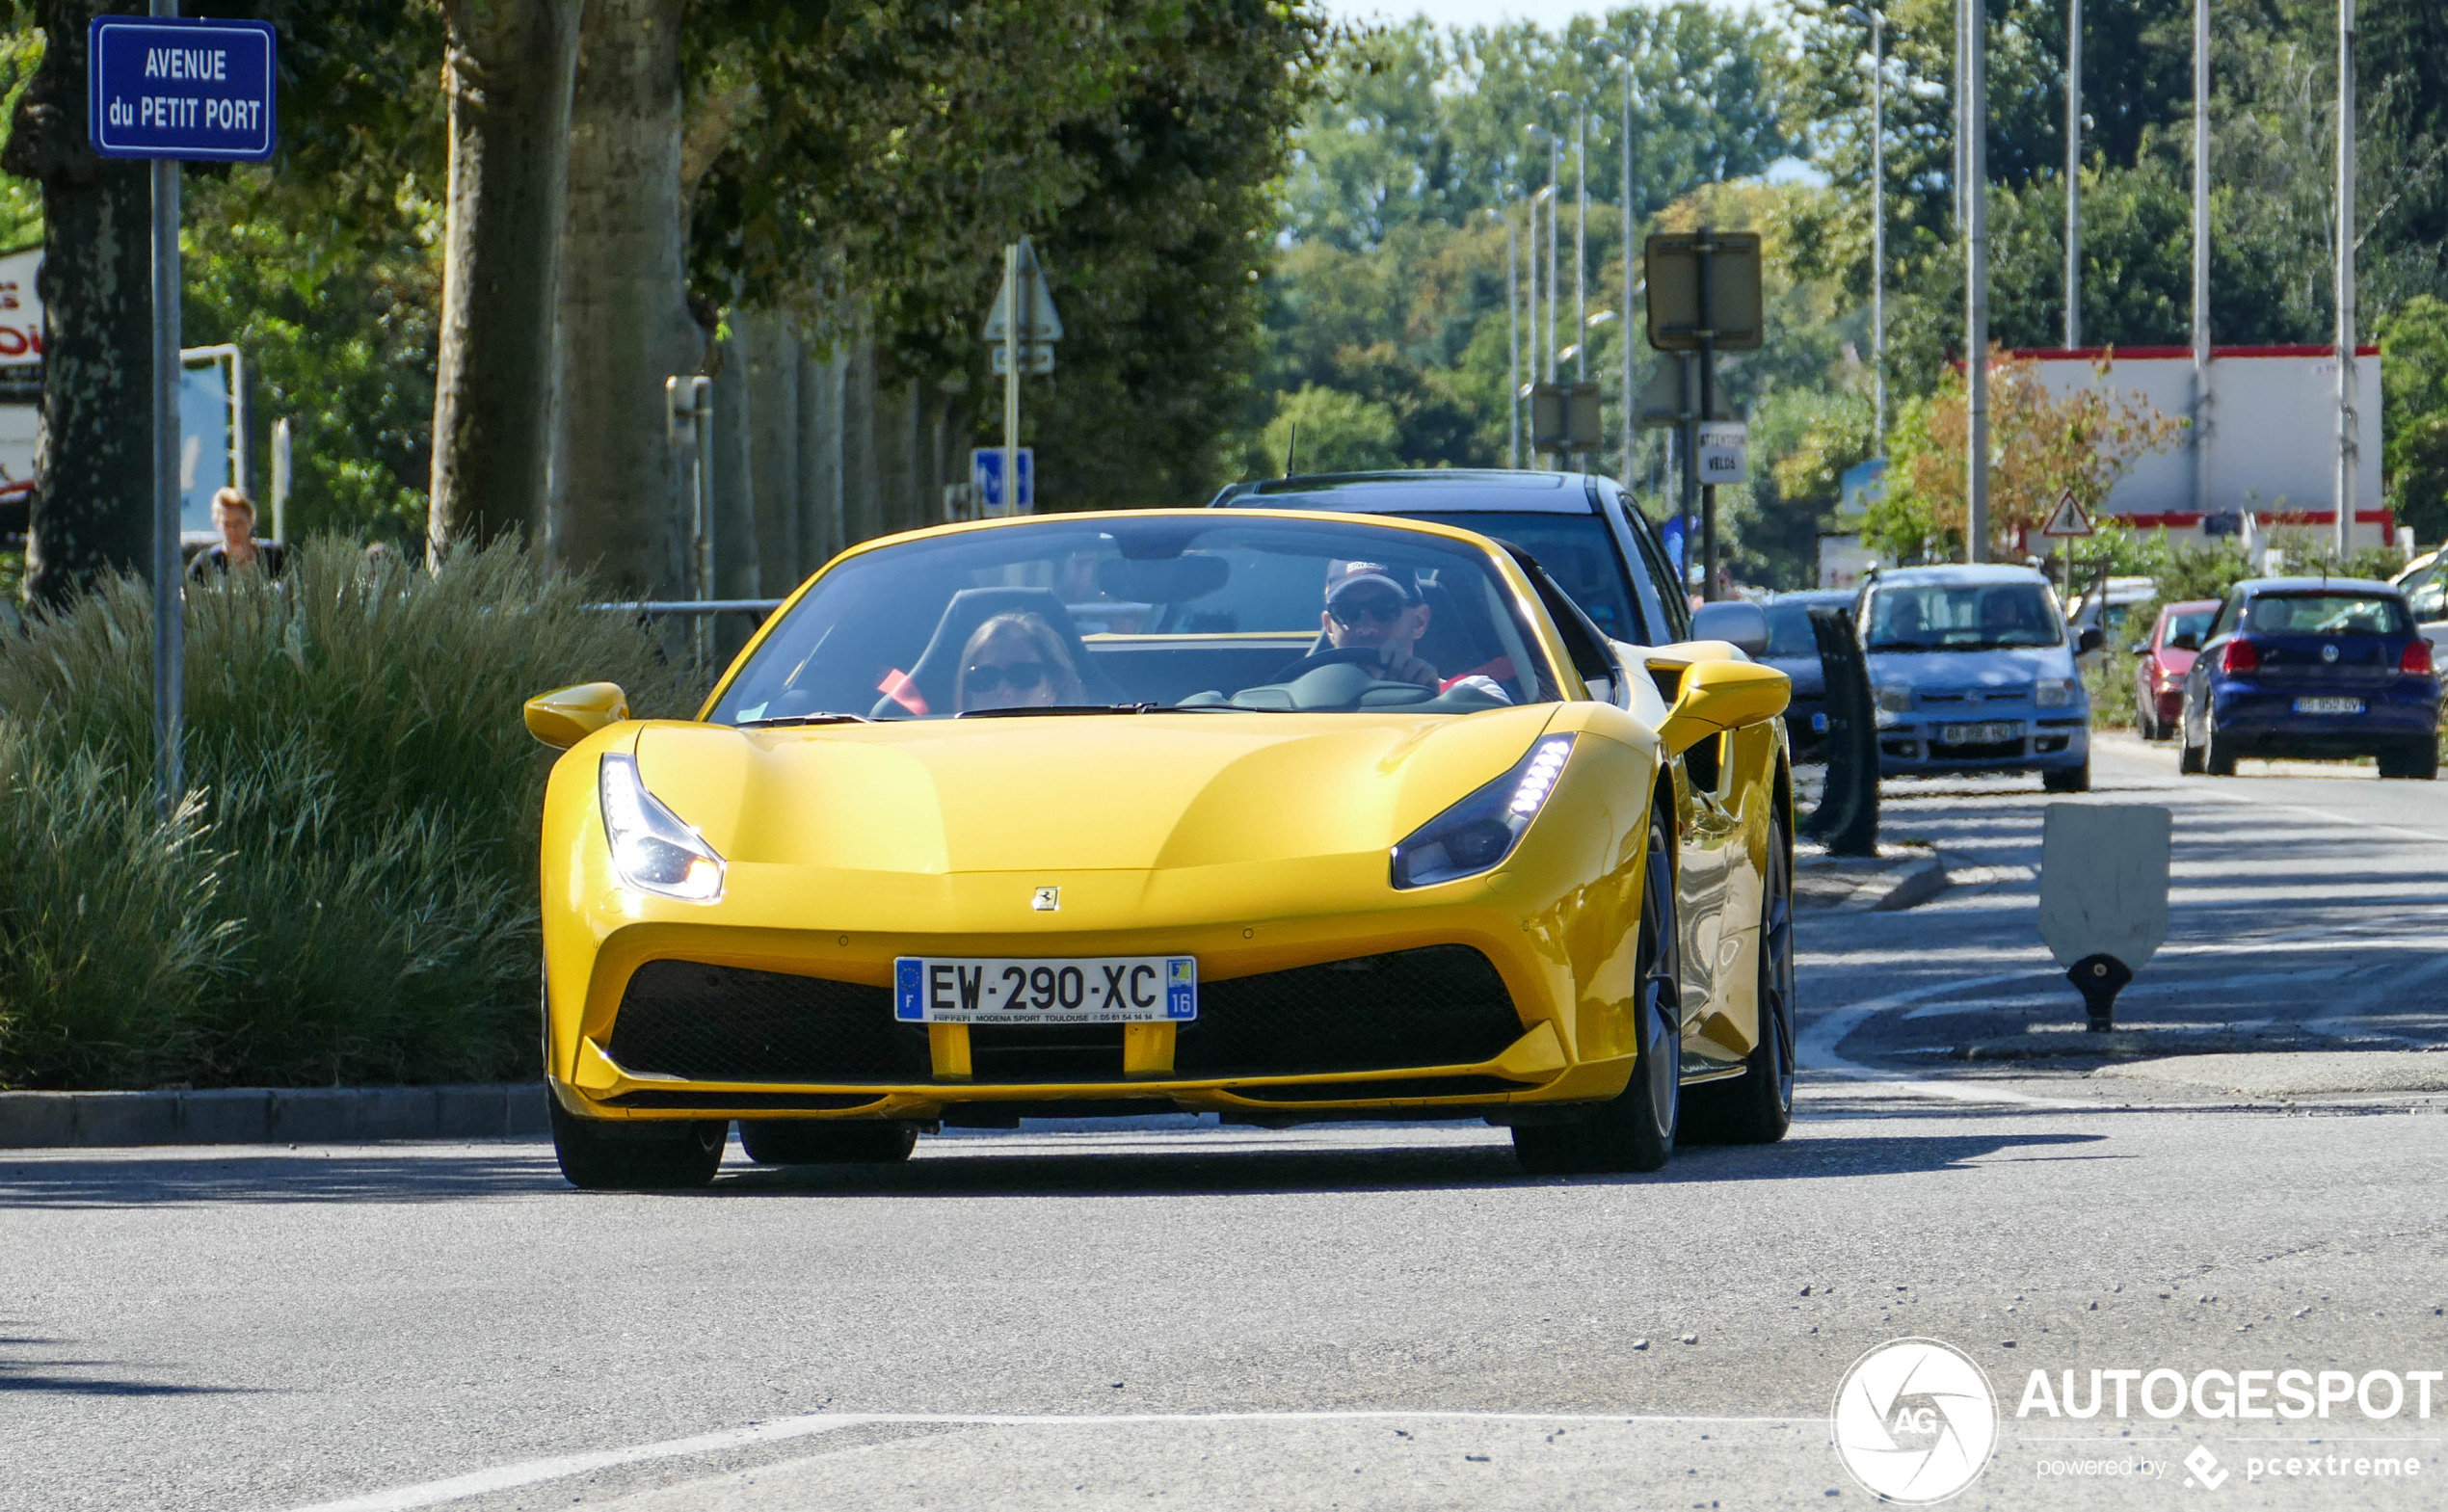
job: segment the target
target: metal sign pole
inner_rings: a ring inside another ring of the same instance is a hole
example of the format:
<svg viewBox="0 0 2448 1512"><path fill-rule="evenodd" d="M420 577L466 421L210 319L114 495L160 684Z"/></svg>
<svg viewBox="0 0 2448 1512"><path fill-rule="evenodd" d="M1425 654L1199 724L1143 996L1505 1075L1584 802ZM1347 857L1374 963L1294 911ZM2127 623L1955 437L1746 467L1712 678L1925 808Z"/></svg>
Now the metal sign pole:
<svg viewBox="0 0 2448 1512"><path fill-rule="evenodd" d="M1020 420L1020 376L1021 349L1018 341L1020 319L1019 252L1017 244L1008 244L1004 255L1004 295L1009 316L1004 334L1006 362L1000 488L1002 514L1018 514L1017 464L1018 431Z"/></svg>
<svg viewBox="0 0 2448 1512"><path fill-rule="evenodd" d="M1698 417L1693 423L1692 465L1697 466L1698 426L1715 418L1714 372L1716 323L1712 298L1712 267L1716 246L1709 225L1703 221L1695 244L1699 329ZM1702 599L1713 602L1717 599L1718 532L1716 485L1704 482L1701 490Z"/></svg>
<svg viewBox="0 0 2448 1512"><path fill-rule="evenodd" d="M180 164L172 158L151 162L151 291L153 309L153 687L157 809L167 820L183 798L183 612L180 528L178 389L181 378ZM174 0L153 0L152 15L175 15Z"/></svg>

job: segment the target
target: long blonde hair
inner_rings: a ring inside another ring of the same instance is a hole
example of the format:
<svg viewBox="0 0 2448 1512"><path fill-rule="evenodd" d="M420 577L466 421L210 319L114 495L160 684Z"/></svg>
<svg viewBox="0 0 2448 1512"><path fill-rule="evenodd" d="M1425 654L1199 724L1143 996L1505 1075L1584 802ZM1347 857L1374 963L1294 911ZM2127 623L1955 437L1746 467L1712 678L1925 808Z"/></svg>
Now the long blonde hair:
<svg viewBox="0 0 2448 1512"><path fill-rule="evenodd" d="M1083 699L1082 684L1063 638L1039 615L1024 611L1009 611L992 616L979 625L963 648L955 688L955 706L965 709L970 706L967 679L970 667L986 647L999 639L1020 638L1033 649L1047 667L1056 703L1077 703Z"/></svg>

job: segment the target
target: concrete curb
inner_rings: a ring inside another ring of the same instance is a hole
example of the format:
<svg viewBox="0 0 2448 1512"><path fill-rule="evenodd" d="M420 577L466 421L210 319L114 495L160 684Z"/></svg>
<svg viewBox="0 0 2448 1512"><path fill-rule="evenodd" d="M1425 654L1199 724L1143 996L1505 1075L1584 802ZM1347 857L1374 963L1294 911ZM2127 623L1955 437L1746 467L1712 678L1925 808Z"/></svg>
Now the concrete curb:
<svg viewBox="0 0 2448 1512"><path fill-rule="evenodd" d="M78 1148L179 1145L348 1143L386 1140L516 1138L549 1132L547 1096L542 1082L408 1087L121 1092L0 1092L0 1148Z"/></svg>
<svg viewBox="0 0 2448 1512"><path fill-rule="evenodd" d="M1948 889L1952 882L1942 857L1933 852L1871 859L1838 859L1820 853L1797 853L1796 868L1796 903L1801 909L1850 912L1885 912L1911 908L1929 900Z"/></svg>

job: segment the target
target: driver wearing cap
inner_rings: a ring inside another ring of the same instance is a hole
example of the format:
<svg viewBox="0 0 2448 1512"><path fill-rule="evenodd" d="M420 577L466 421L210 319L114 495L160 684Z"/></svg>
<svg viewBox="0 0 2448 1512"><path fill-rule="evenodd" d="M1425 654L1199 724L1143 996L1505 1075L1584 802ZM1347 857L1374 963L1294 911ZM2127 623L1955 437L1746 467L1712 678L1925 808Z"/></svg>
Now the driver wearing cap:
<svg viewBox="0 0 2448 1512"><path fill-rule="evenodd" d="M1376 563L1354 561L1338 564L1328 573L1321 627L1331 648L1376 650L1384 678L1436 688L1441 680L1436 669L1412 651L1428 625L1430 610L1411 576Z"/></svg>

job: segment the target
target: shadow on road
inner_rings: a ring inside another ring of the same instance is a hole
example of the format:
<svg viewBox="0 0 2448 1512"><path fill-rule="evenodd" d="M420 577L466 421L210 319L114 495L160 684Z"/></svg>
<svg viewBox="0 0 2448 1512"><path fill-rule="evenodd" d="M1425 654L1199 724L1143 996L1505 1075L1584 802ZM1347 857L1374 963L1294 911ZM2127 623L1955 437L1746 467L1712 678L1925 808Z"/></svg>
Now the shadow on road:
<svg viewBox="0 0 2448 1512"><path fill-rule="evenodd" d="M336 1154L248 1154L209 1156L93 1152L0 1164L0 1206L92 1208L236 1202L387 1203L451 1201L566 1190L547 1144L500 1146L497 1153L436 1154L407 1147L366 1147Z"/></svg>
<svg viewBox="0 0 2448 1512"><path fill-rule="evenodd" d="M253 1388L203 1386L57 1372L124 1367L124 1363L54 1359L15 1359L0 1357L0 1399L12 1393L42 1393L99 1396L151 1396L246 1393ZM0 1337L0 1348L52 1345L63 1341L46 1338Z"/></svg>

